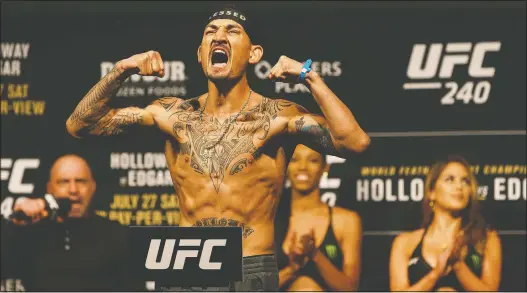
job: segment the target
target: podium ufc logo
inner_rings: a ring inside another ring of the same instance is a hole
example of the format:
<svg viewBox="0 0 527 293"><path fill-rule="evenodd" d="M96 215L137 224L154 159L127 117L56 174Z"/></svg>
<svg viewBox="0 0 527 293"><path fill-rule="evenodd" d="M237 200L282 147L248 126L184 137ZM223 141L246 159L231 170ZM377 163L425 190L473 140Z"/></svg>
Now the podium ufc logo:
<svg viewBox="0 0 527 293"><path fill-rule="evenodd" d="M242 251L242 244L243 234L242 227L190 227L168 226L131 226L135 255L141 256L138 262L133 262L146 280L155 280L156 287L192 287L197 286L222 287L229 283L243 280L242 263L243 258Z"/></svg>
<svg viewBox="0 0 527 293"><path fill-rule="evenodd" d="M168 269L171 263L176 240L177 239L166 239L161 259L158 263L157 258L161 242L161 239L151 239L148 253L145 264L145 268L152 270L164 270ZM199 263L199 267L203 270L221 270L222 262L211 262L210 260L214 246L225 246L227 241L226 239L209 239L204 242ZM178 250L176 253L173 269L176 270L183 270L186 258L191 257L198 258L198 250ZM179 247L200 247L201 241L200 239L180 239L179 243Z"/></svg>
<svg viewBox="0 0 527 293"><path fill-rule="evenodd" d="M489 97L491 89L491 82L486 80L475 81L466 81L460 86L458 82L454 81L448 81L443 84L440 82L430 82L424 81L436 78L443 79L448 79L452 78L455 68L468 64L468 76L472 78L482 79L483 78L492 78L495 74L495 68L491 66L484 66L485 57L491 52L499 52L501 48L501 42L497 41L490 42L480 42L476 43L466 42L447 43L445 46L441 43L425 44L415 44L411 53L406 73L408 78L415 81L406 83L402 86L405 90L426 89L440 89L444 86L450 90L441 98L441 105L452 105L459 99L465 104L472 102L476 104L482 104L486 103Z"/></svg>
<svg viewBox="0 0 527 293"><path fill-rule="evenodd" d="M0 166L2 170L0 172L0 179L3 181L8 181L8 188L9 192L16 194L28 194L33 192L34 188L34 184L30 183L23 183L23 177L26 169L38 169L41 160L34 158L22 158L18 159L13 162L13 159L7 158L2 158L0 161Z"/></svg>

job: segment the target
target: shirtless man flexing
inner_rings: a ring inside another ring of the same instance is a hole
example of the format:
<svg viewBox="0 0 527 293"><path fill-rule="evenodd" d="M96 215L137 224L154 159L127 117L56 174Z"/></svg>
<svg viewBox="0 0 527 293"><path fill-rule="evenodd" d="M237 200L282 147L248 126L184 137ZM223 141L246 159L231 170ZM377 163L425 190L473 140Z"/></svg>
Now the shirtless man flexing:
<svg viewBox="0 0 527 293"><path fill-rule="evenodd" d="M243 230L244 281L230 286L237 290L250 291L255 290L278 291L278 272L274 254L274 216L282 189L287 165L297 144L303 144L323 153L343 157L364 151L370 143L369 137L361 128L348 108L326 85L320 76L313 70L301 75L304 64L282 55L269 74L270 80L294 83L304 82L321 108L323 116L309 113L301 106L286 100L267 98L251 90L247 78L247 65L258 63L263 54L263 47L252 42L249 18L237 9L229 8L215 12L208 20L196 55L208 80L208 91L197 97L185 100L175 97L160 98L143 108L134 107L114 108L109 105L113 97L125 80L133 74L164 77L164 66L160 54L154 51L138 54L117 62L114 69L99 81L80 102L66 122L68 132L75 137L120 135L138 126L157 129L166 135L165 154L179 202L181 215L180 226L240 226Z"/></svg>

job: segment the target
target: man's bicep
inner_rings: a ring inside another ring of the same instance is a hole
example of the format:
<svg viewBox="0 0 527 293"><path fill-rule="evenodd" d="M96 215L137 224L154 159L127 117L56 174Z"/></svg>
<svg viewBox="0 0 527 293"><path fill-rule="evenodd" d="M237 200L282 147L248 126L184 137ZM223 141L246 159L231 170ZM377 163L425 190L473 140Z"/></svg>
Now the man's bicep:
<svg viewBox="0 0 527 293"><path fill-rule="evenodd" d="M341 157L343 156L339 151L338 145L332 136L328 128L327 122L325 120L322 116L314 114L304 114L292 117L288 123L288 133L296 138L295 140L299 143L307 146L321 153Z"/></svg>
<svg viewBox="0 0 527 293"><path fill-rule="evenodd" d="M128 107L126 108L116 109L112 110L98 121L96 124L91 127L90 131L94 134L105 136L117 135L125 133L132 129L133 127L142 126L154 126L154 121L153 114L148 110L136 107Z"/></svg>

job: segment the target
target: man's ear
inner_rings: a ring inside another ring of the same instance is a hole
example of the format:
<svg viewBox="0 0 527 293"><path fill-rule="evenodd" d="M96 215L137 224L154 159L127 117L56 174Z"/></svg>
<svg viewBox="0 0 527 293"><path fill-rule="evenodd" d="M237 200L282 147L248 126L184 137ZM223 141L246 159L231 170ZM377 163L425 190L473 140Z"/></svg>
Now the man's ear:
<svg viewBox="0 0 527 293"><path fill-rule="evenodd" d="M197 51L198 63L202 64L201 63L201 46L199 46Z"/></svg>
<svg viewBox="0 0 527 293"><path fill-rule="evenodd" d="M251 48L251 50L249 62L250 64L254 64L258 63L261 59L263 55L263 47L259 45L252 45Z"/></svg>

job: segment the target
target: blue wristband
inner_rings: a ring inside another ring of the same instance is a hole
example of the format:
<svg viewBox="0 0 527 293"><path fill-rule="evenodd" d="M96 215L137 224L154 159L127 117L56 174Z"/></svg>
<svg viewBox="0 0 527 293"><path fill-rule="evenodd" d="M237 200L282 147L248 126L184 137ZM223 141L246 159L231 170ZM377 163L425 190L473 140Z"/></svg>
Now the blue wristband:
<svg viewBox="0 0 527 293"><path fill-rule="evenodd" d="M305 81L305 78L308 72L309 73L311 70L312 59L308 59L304 64L300 74L299 79L301 82Z"/></svg>

